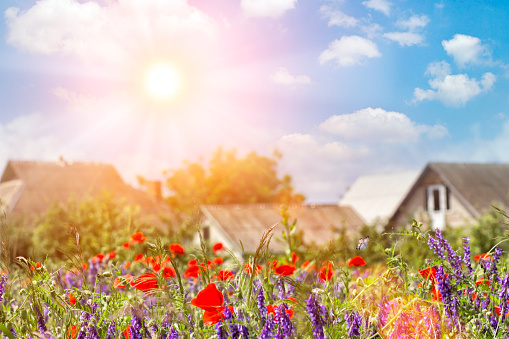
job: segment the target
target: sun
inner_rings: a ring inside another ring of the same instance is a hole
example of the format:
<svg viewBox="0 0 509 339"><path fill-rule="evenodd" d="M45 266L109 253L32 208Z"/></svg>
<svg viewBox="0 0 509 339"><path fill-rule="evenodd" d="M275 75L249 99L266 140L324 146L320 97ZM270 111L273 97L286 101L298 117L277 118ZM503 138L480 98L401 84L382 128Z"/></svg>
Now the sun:
<svg viewBox="0 0 509 339"><path fill-rule="evenodd" d="M143 85L144 89L151 98L160 101L169 100L175 97L178 93L181 87L181 81L179 72L174 66L164 63L156 64L149 67L145 72L143 78Z"/></svg>

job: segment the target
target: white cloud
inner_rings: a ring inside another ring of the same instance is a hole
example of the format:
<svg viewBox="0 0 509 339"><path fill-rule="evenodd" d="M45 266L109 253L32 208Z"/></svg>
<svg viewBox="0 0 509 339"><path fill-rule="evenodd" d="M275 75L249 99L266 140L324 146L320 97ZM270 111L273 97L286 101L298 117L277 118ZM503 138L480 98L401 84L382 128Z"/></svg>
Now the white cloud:
<svg viewBox="0 0 509 339"><path fill-rule="evenodd" d="M471 80L467 74L460 74L452 75L450 65L443 61L439 62L431 63L428 67L426 74L430 76L429 84L432 89L424 90L420 88L415 88L413 101L417 102L425 100L440 100L444 105L457 107L465 105L471 99L483 92L489 91L496 80L496 76L490 72L484 73L480 81L473 78Z"/></svg>
<svg viewBox="0 0 509 339"><path fill-rule="evenodd" d="M391 33L387 33L383 34L383 36L390 40L395 41L401 46L410 46L418 44L420 44L423 42L424 38L421 34L410 32L389 32Z"/></svg>
<svg viewBox="0 0 509 339"><path fill-rule="evenodd" d="M435 139L448 135L448 131L444 126L438 125L431 126L427 125L419 125L409 119L405 114L396 112L388 111L378 108L373 108L369 107L350 114L336 115L330 117L318 126L322 130L337 135L346 140L353 140L372 141L390 143L405 143L418 141L421 135L426 135L430 138Z"/></svg>
<svg viewBox="0 0 509 339"><path fill-rule="evenodd" d="M12 46L31 53L71 55L85 59L107 61L118 63L133 57L137 52L162 46L169 49L173 46L185 47L190 49L198 48L215 35L217 26L206 14L187 4L185 0L170 1L160 0L149 1L139 0L108 1L101 5L95 2L81 2L77 0L41 0L26 11L13 7L7 9L4 14L8 30L7 41Z"/></svg>
<svg viewBox="0 0 509 339"><path fill-rule="evenodd" d="M369 25L361 27L362 32L364 32L369 39L373 39L379 36L381 31L383 30L381 26L378 24L374 23Z"/></svg>
<svg viewBox="0 0 509 339"><path fill-rule="evenodd" d="M445 50L447 54L453 57L458 66L463 67L469 64L473 64L480 63L483 57L487 57L488 53L486 46L482 45L479 38L461 34L457 34L450 40L443 40L442 45Z"/></svg>
<svg viewBox="0 0 509 339"><path fill-rule="evenodd" d="M325 17L329 19L328 26L335 26L344 27L348 28L357 26L359 22L356 18L347 15L341 11L332 9L331 7L325 5L320 7L320 11Z"/></svg>
<svg viewBox="0 0 509 339"><path fill-rule="evenodd" d="M383 35L387 39L398 42L400 46L410 46L420 44L424 41L424 37L419 31L426 26L429 22L429 18L425 15L415 15L406 20L400 20L396 22L396 26L397 26L408 31L404 32L390 32Z"/></svg>
<svg viewBox="0 0 509 339"><path fill-rule="evenodd" d="M396 22L396 26L400 27L409 31L413 31L417 29L424 28L430 21L429 17L425 15L414 15L407 20L399 20Z"/></svg>
<svg viewBox="0 0 509 339"><path fill-rule="evenodd" d="M388 16L390 15L392 3L386 0L368 0L368 1L361 2L365 7L383 12L384 14Z"/></svg>
<svg viewBox="0 0 509 339"><path fill-rule="evenodd" d="M296 75L298 76L291 75L287 69L283 67L280 67L275 74L271 77L274 82L277 83L287 85L300 85L311 84L312 82L310 78L308 76L304 75Z"/></svg>
<svg viewBox="0 0 509 339"><path fill-rule="evenodd" d="M4 125L0 125L0 160L0 164L4 164L9 160L31 160L35 159L42 160L52 160L56 161L60 155L66 156L71 154L57 137L48 132L48 119L39 113L31 113L33 114L19 116Z"/></svg>
<svg viewBox="0 0 509 339"><path fill-rule="evenodd" d="M319 57L319 63L324 64L330 61L335 61L338 66L351 66L363 63L364 60L368 58L380 57L381 55L375 43L368 39L357 36L343 36L340 40L336 40L330 43L327 50L321 53Z"/></svg>
<svg viewBox="0 0 509 339"><path fill-rule="evenodd" d="M276 18L281 16L287 12L295 7L297 0L242 0L240 5L244 13L249 16L256 17L271 17Z"/></svg>

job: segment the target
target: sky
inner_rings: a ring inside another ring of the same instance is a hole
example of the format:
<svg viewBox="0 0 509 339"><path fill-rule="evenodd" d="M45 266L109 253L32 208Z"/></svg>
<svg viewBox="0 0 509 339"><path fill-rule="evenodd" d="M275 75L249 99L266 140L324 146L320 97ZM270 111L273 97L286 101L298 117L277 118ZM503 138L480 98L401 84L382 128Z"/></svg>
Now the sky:
<svg viewBox="0 0 509 339"><path fill-rule="evenodd" d="M206 162L220 145L225 149L236 148L240 157L251 151L271 157L275 148L283 154L278 166L280 175L291 174L296 190L306 195L309 203L336 203L358 176L422 169L429 161L509 163L509 7L504 1L338 0L1 0L0 34L0 169L10 160L57 161L61 155L68 160L112 163L127 183L137 187L136 175L162 180L164 171L179 168L184 160Z"/></svg>

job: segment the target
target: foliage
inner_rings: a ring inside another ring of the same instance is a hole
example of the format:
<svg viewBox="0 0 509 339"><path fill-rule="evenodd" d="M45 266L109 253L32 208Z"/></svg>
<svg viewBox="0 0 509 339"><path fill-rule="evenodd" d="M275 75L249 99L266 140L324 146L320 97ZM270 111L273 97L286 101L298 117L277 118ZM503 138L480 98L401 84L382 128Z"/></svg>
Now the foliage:
<svg viewBox="0 0 509 339"><path fill-rule="evenodd" d="M112 194L104 191L100 196L93 198L86 198L80 201L72 198L65 204L56 204L49 208L42 216L42 220L36 228L33 235L33 242L36 246L34 255L39 258L46 256L52 260L61 260L66 258L65 252L76 245L75 233L79 234L79 243L86 258L105 251L105 246L121 245L122 234L133 232L137 230L142 230L148 234L156 234L156 229L152 226L144 223L140 218L136 206L123 206L121 202L115 200Z"/></svg>
<svg viewBox="0 0 509 339"><path fill-rule="evenodd" d="M277 175L277 165L281 155L276 152L273 157L260 156L255 152L250 152L243 158L238 158L235 149L224 151L221 147L213 154L207 168L196 162L185 161L182 168L166 171L167 178L166 184L172 193L167 199L170 205L179 210L187 212L202 204L231 204L254 203L278 203L282 204L301 203L306 199L303 195L294 192L291 176L285 174L281 180Z"/></svg>

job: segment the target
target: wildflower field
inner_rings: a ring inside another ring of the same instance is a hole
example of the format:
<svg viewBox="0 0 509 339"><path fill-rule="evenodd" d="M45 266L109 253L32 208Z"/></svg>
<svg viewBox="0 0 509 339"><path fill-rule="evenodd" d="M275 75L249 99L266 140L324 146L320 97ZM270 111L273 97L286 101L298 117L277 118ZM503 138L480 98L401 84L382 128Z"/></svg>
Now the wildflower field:
<svg viewBox="0 0 509 339"><path fill-rule="evenodd" d="M80 251L79 235L75 234L77 251L67 254L68 259L65 265L52 267L47 259L40 262L21 257L16 258L16 264L2 268L0 283L0 330L5 338L246 338L509 338L509 329L506 317L509 313L507 260L498 245L487 253L471 255L468 238L463 239L463 248L452 248L439 230L422 233L419 224L414 223L412 232L403 233L405 237L417 238L423 246L428 246L435 253L415 272L410 271L402 257L394 254L395 246L380 250L387 256L384 264L372 264L363 259L363 250L358 249L358 255L341 262L310 258L290 252L276 256L267 252L272 229L263 234L257 251L241 260L220 243L182 246L178 243L165 243L163 239L147 239L141 231L127 236L121 244L91 258L83 258Z"/></svg>

